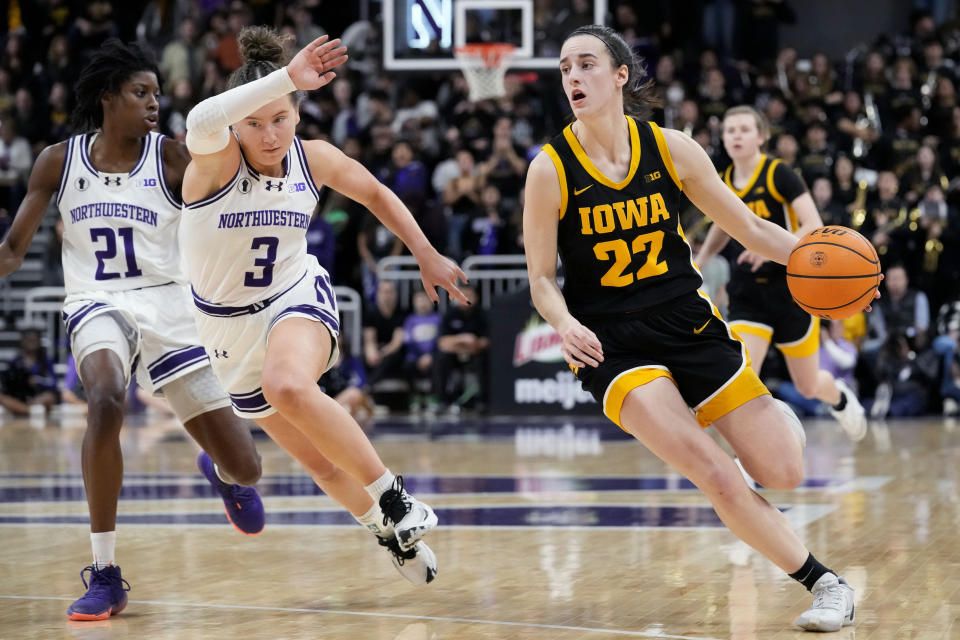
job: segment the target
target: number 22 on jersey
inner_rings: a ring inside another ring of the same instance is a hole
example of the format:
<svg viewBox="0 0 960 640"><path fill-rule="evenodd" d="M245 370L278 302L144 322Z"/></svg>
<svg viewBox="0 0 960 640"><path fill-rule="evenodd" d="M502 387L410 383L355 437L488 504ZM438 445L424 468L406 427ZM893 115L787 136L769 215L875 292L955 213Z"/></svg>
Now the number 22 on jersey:
<svg viewBox="0 0 960 640"><path fill-rule="evenodd" d="M668 271L668 263L659 260L664 238L664 231L658 230L652 232L640 234L628 245L627 241L623 239L615 239L596 243L593 248L595 256L601 261L607 261L611 259L611 253L614 263L602 277L600 282L602 286L613 287L623 287L628 286L638 280L663 274ZM647 251L647 257L643 264L635 274L627 271L633 261L633 255L638 254Z"/></svg>

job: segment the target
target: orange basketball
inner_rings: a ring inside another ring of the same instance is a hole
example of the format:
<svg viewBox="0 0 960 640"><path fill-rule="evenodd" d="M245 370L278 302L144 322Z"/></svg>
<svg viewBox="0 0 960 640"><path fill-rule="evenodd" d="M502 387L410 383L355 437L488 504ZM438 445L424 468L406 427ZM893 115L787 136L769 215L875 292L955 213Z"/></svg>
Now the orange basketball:
<svg viewBox="0 0 960 640"><path fill-rule="evenodd" d="M792 296L799 306L809 313L824 319L839 320L847 318L861 311L874 300L874 294L880 283L880 263L875 249L866 238L854 230L840 226L827 226L816 229L803 238L791 253L787 266L787 283Z"/></svg>

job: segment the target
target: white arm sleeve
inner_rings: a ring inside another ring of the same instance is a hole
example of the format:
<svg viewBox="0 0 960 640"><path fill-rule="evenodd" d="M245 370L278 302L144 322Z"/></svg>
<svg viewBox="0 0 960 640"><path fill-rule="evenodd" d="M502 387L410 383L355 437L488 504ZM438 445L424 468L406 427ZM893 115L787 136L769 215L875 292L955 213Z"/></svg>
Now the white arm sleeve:
<svg viewBox="0 0 960 640"><path fill-rule="evenodd" d="M216 153L226 147L229 141L229 126L241 120L269 102L293 92L296 88L285 67L257 80L234 88L205 100L194 107L189 113L186 121L187 131L186 142L188 150L199 155Z"/></svg>

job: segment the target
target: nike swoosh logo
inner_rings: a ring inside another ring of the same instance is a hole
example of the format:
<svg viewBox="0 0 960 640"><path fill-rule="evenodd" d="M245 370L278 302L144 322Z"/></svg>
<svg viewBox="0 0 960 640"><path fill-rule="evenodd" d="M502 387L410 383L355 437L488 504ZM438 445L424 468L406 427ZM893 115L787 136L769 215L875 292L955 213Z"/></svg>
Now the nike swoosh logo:
<svg viewBox="0 0 960 640"><path fill-rule="evenodd" d="M712 319L713 318L709 318L701 327L694 329L694 334L699 334L705 329Z"/></svg>
<svg viewBox="0 0 960 640"><path fill-rule="evenodd" d="M592 184L588 185L588 186L578 190L574 189L574 194L575 196L580 194L587 190L593 186L595 186Z"/></svg>

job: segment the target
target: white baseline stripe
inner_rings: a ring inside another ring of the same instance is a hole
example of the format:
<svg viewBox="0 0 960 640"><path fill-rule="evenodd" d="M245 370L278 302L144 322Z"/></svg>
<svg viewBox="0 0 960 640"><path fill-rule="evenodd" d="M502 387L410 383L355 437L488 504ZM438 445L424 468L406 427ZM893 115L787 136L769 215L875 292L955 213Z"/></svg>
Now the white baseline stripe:
<svg viewBox="0 0 960 640"><path fill-rule="evenodd" d="M324 609L278 607L182 602L129 600L131 604L186 608L304 613L311 613L399 619L486 625L598 633L631 637L658 638L673 640L722 640L717 638L697 637L666 634L658 631L654 632L637 631L519 622L432 616ZM74 598L7 595L0 595L0 599L43 601L73 601Z"/></svg>

